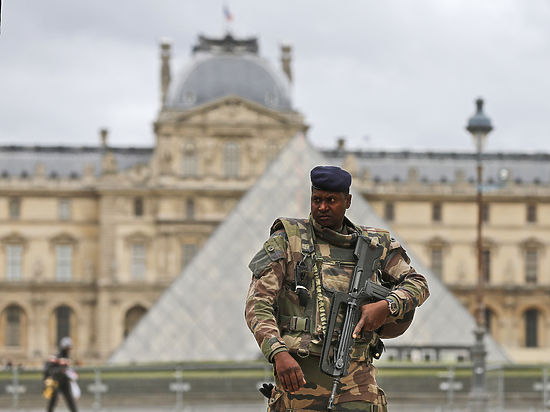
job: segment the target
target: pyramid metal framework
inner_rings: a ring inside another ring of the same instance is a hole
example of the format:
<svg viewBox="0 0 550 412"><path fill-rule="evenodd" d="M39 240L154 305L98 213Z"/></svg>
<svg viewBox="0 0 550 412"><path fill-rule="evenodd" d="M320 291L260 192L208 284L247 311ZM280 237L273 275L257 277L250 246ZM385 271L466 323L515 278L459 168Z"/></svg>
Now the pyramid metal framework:
<svg viewBox="0 0 550 412"><path fill-rule="evenodd" d="M111 357L111 363L132 363L213 360L249 360L261 357L261 353L244 320L245 299L251 278L248 263L268 237L270 226L277 217L308 217L310 205L310 190L309 171L317 165L328 164L321 154L311 146L303 135L296 135L257 182L245 195L223 223L218 227L195 257L143 318ZM417 311L412 325L402 337L386 341L388 345L441 346L472 345L475 322L471 315L437 277L408 250L413 266L428 279L431 296ZM353 200L347 216L355 223L378 227L388 227L363 198L352 190ZM501 347L488 335L486 341L489 361L505 362L508 358Z"/></svg>

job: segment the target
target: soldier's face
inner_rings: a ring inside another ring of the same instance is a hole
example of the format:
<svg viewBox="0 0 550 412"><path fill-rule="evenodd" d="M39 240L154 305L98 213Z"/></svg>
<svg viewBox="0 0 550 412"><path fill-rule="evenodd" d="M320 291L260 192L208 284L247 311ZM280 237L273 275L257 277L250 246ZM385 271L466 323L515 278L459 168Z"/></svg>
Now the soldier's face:
<svg viewBox="0 0 550 412"><path fill-rule="evenodd" d="M325 227L335 230L337 230L341 228L346 210L351 206L351 194L346 194L339 192L330 192L314 189L312 189L311 202L311 213L316 222Z"/></svg>

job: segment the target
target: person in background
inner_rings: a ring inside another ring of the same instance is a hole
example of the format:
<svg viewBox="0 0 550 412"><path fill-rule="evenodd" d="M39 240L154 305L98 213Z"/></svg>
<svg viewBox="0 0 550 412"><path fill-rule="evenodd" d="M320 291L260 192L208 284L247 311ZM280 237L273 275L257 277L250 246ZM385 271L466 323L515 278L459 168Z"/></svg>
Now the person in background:
<svg viewBox="0 0 550 412"><path fill-rule="evenodd" d="M65 399L67 406L71 412L77 412L76 401L80 395L80 390L76 382L77 378L77 374L71 366L70 353L72 346L72 341L70 337L65 337L60 340L59 347L59 352L55 355L51 356L44 366L44 383L45 388L43 394L46 399L48 399L47 412L53 412L57 403L59 393L61 393Z"/></svg>

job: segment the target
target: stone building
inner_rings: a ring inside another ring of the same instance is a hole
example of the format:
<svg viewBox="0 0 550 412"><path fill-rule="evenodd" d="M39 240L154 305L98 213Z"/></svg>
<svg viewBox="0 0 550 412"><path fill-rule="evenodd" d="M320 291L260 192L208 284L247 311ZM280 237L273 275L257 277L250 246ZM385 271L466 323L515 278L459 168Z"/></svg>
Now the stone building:
<svg viewBox="0 0 550 412"><path fill-rule="evenodd" d="M483 226L482 251L485 282L484 297L486 308L485 318L490 332L513 360L520 362L537 362L550 356L550 257L548 250L550 235L550 154L488 153L483 156L484 179ZM390 151L347 152L341 141L340 148L324 153L333 163L345 165L354 175L354 187L365 196L376 211L416 254L445 284L474 315L476 311L477 259L476 227L477 223L476 180L476 155L472 153Z"/></svg>
<svg viewBox="0 0 550 412"><path fill-rule="evenodd" d="M62 336L70 335L75 342L75 357L88 364L105 360L147 311L243 195L251 187L293 135L307 131L303 116L293 108L291 96L291 48L282 45L281 69L276 69L259 55L257 39L236 40L229 35L222 39L200 38L184 71L172 77L170 43L161 43L161 103L154 127L156 140L153 148L111 148L106 130L102 130L98 147L0 147L0 360L40 365ZM550 154L486 154L486 182L492 189L486 194L484 248L488 285L486 289L487 315L491 332L515 361L534 361L550 356L550 255L546 252L550 229ZM473 314L476 281L475 250L475 160L473 154L459 153L348 151L341 141L337 149L323 151L330 163L343 165L354 174L354 186L415 252L439 276Z"/></svg>
<svg viewBox="0 0 550 412"><path fill-rule="evenodd" d="M70 335L75 342L74 356L87 363L104 360L122 341L129 331L177 275L202 244L292 136L307 129L302 115L293 109L291 97L290 47L282 46L282 69L277 69L259 55L257 39L237 40L228 35L223 40L200 37L185 71L171 82L170 44L161 43L161 107L154 125L156 140L154 147L142 149L109 147L107 130L101 130L101 144L97 147L32 147L4 146L0 150L0 359L40 365L62 336Z"/></svg>

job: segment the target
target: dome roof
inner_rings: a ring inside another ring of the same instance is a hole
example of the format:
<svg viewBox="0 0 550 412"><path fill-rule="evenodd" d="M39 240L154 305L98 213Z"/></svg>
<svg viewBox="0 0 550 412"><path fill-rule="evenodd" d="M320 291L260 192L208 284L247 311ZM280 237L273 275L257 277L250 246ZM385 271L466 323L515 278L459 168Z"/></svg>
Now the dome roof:
<svg viewBox="0 0 550 412"><path fill-rule="evenodd" d="M292 110L289 82L283 74L278 72L264 59L258 56L254 50L246 50L226 47L225 49L196 49L193 60L189 66L171 85L167 96L166 107L174 109L189 109L208 102L225 96L236 95L275 110L285 111Z"/></svg>

